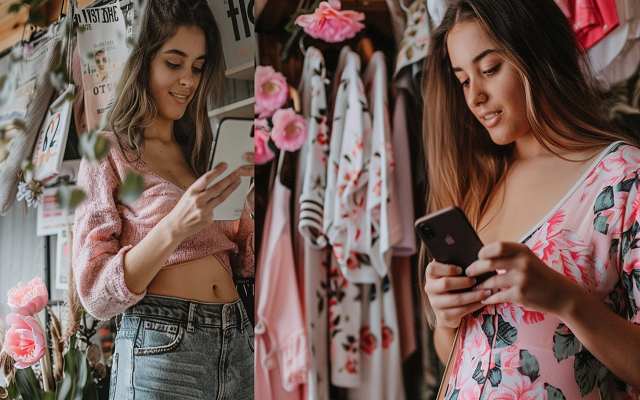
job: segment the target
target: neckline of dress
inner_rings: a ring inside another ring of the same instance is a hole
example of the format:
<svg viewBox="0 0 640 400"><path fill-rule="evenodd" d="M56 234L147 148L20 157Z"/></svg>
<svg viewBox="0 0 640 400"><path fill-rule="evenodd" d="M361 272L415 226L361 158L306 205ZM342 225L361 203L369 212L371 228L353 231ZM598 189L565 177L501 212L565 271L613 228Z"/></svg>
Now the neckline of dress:
<svg viewBox="0 0 640 400"><path fill-rule="evenodd" d="M616 146L623 143L622 141L617 141L612 143L600 153L597 158L559 202L531 229L517 242L525 244L535 232L540 229L577 190L582 185L586 179L595 169L600 163L612 150Z"/></svg>

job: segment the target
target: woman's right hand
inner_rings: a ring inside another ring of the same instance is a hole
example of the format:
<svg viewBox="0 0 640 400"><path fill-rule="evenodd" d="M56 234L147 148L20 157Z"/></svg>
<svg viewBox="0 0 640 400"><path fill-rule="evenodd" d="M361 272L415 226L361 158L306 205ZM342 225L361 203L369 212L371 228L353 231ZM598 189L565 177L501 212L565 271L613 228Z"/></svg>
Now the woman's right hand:
<svg viewBox="0 0 640 400"><path fill-rule="evenodd" d="M188 237L198 232L205 227L212 223L214 210L221 203L240 185L242 173L237 170L231 173L226 177L207 189L208 184L223 173L227 168L226 163L221 163L211 170L204 174L193 183L185 192L174 208L165 218L170 230L179 240L183 240Z"/></svg>
<svg viewBox="0 0 640 400"><path fill-rule="evenodd" d="M462 268L455 266L432 261L426 266L426 282L424 288L436 316L437 326L446 327L452 329L458 328L462 317L485 306L480 302L492 294L492 290L472 290L467 292L455 293L449 293L453 290L464 289L472 287L476 284L476 279L462 275Z"/></svg>

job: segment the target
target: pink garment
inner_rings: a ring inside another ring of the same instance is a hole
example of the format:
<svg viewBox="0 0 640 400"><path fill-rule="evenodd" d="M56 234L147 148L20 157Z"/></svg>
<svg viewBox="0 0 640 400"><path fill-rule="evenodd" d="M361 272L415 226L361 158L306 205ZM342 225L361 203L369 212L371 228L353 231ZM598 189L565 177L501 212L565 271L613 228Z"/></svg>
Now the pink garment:
<svg viewBox="0 0 640 400"><path fill-rule="evenodd" d="M578 283L614 313L638 325L640 321L638 310L640 303L640 247L636 244L640 238L640 199L638 192L640 149L617 143L609 147L559 203L520 242L525 244L551 268ZM502 399L509 398L546 399L557 398L594 400L605 399L640 399L638 391L627 386L605 368L578 340L565 324L555 316L509 303L488 306L463 318L461 325L461 355L454 361L447 398L471 398Z"/></svg>
<svg viewBox="0 0 640 400"><path fill-rule="evenodd" d="M567 16L579 41L585 49L589 48L618 26L619 21L615 3L615 0L555 0L559 6Z"/></svg>
<svg viewBox="0 0 640 400"><path fill-rule="evenodd" d="M281 182L278 173L271 195L265 221L256 279L257 316L255 331L255 340L256 356L255 391L262 400L273 400L302 399L301 384L306 383L310 364L308 342L298 292L291 234L289 211L291 192Z"/></svg>
<svg viewBox="0 0 640 400"><path fill-rule="evenodd" d="M132 293L125 284L123 260L126 253L143 239L156 224L170 212L184 194L183 190L156 175L141 161L134 161L130 164L124 159L113 133L103 133L111 142L110 153L96 166L92 166L84 157L81 163L78 176L78 185L86 194L86 199L75 211L73 246L73 266L79 295L85 308L96 318L106 320L122 312L142 299L147 291L139 294ZM208 255L215 255L229 272L241 277L254 276L254 256L251 244L254 224L246 207L242 216L238 221L213 221L210 225L184 240L169 258L163 268L174 266L201 258ZM131 169L144 178L144 192L131 206L124 205L119 198L120 187L126 174ZM124 145L128 159L133 160L137 158L136 153Z"/></svg>

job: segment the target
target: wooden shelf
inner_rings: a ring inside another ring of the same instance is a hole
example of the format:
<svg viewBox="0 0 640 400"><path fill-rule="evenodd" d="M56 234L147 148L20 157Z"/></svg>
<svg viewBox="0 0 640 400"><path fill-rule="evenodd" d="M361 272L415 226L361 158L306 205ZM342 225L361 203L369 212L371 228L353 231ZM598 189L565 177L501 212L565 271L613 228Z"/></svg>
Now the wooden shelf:
<svg viewBox="0 0 640 400"><path fill-rule="evenodd" d="M211 118L215 117L219 119L226 117L253 118L254 116L254 107L255 97L250 97L252 98L245 99L238 102L227 105L213 110L208 113L208 116Z"/></svg>
<svg viewBox="0 0 640 400"><path fill-rule="evenodd" d="M250 80L254 79L255 63L252 61L247 63L240 65L234 68L229 69L225 71L225 76L228 78L237 79Z"/></svg>

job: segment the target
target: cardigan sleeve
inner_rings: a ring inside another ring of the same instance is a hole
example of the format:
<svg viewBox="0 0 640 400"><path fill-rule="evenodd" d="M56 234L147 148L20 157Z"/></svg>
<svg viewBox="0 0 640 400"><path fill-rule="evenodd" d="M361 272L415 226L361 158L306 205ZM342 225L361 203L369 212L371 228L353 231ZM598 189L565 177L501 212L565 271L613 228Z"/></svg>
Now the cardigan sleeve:
<svg viewBox="0 0 640 400"><path fill-rule="evenodd" d="M250 216L249 208L245 205L241 218L233 222L232 236L231 239L238 247L238 253L230 253L230 261L234 277L255 277L255 260L254 249L252 244L255 226L254 220Z"/></svg>
<svg viewBox="0 0 640 400"><path fill-rule="evenodd" d="M76 209L74 227L72 265L78 293L84 307L94 317L101 320L106 320L125 311L129 307L141 300L147 291L137 294L130 291L126 285L124 277L124 256L133 246L121 246L119 241L122 230L122 221L116 206L116 200L119 196L120 178L113 159L113 148L109 155L103 158L97 166L93 166L84 157L81 163L78 178L78 185L86 194L85 201Z"/></svg>

